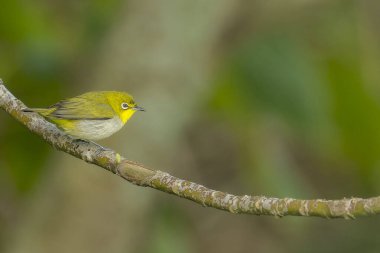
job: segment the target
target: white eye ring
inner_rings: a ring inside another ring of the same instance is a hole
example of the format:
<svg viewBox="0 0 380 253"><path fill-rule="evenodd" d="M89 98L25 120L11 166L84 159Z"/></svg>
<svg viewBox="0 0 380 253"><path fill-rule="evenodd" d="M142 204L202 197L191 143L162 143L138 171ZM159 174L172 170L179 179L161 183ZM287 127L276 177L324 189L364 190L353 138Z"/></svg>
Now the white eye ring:
<svg viewBox="0 0 380 253"><path fill-rule="evenodd" d="M122 103L121 106L121 108L125 110L129 108L128 104L126 103Z"/></svg>

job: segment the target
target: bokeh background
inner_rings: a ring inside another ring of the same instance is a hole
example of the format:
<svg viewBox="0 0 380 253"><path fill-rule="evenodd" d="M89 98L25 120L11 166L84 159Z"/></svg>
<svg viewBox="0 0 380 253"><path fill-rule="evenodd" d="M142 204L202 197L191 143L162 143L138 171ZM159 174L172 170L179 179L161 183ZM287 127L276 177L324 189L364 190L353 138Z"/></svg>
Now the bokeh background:
<svg viewBox="0 0 380 253"><path fill-rule="evenodd" d="M73 96L89 90L122 90L130 92L148 112L136 114L122 131L100 143L150 167L170 172L176 176L198 182L215 189L234 193L299 198L320 198L367 197L379 195L380 159L380 18L380 3L376 1L278 0L247 1L241 0L153 0L141 1L135 0L31 1L1 1L0 14L0 76L12 92L30 106L47 106L63 98ZM0 117L0 252L10 253L77 252L136 252L140 253L223 252L380 252L379 228L380 217L362 218L352 221L294 217L276 218L231 214L208 208L153 190L134 186L107 172L53 149L2 111Z"/></svg>

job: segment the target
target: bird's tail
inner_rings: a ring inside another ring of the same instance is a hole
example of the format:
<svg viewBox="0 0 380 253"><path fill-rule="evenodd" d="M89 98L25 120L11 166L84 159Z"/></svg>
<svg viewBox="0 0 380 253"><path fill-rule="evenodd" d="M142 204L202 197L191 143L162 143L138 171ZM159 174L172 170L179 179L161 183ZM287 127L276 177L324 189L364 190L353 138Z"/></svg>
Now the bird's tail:
<svg viewBox="0 0 380 253"><path fill-rule="evenodd" d="M26 108L21 110L24 112L35 112L43 116L45 116L49 114L53 111L54 111L54 108Z"/></svg>

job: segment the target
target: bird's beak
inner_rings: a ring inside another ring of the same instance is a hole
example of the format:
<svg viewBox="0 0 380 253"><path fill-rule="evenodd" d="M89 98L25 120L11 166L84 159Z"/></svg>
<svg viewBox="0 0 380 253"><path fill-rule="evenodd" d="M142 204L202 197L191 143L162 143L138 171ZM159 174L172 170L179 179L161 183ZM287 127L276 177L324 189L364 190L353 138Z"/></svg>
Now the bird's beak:
<svg viewBox="0 0 380 253"><path fill-rule="evenodd" d="M132 109L136 111L145 111L145 109L141 107L138 106L134 106Z"/></svg>

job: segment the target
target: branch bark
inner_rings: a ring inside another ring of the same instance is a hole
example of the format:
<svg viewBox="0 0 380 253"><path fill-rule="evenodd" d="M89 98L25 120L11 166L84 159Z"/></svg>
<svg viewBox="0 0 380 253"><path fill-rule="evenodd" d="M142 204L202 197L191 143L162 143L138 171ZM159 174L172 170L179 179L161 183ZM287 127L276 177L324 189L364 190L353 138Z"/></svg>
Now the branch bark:
<svg viewBox="0 0 380 253"><path fill-rule="evenodd" d="M366 216L380 214L380 197L375 197L366 199L360 198L346 198L338 200L326 200L322 199L308 200L304 200L289 198L276 198L261 196L251 196L247 195L239 196L219 191L213 190L199 184L185 180L177 178L159 170L152 170L138 163L129 160L121 156L117 152L110 150L104 150L92 143L78 142L72 137L59 130L56 126L37 114L25 113L21 110L26 107L23 103L11 94L0 79L0 107L7 112L24 125L32 132L38 135L55 148L72 155L88 163L94 164L113 173L134 184L141 186L149 187L193 201L206 207L211 207L226 211L233 213L241 213L257 215L267 215L279 217L288 216L311 216L327 218L338 218L353 219L360 216Z"/></svg>

